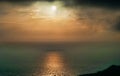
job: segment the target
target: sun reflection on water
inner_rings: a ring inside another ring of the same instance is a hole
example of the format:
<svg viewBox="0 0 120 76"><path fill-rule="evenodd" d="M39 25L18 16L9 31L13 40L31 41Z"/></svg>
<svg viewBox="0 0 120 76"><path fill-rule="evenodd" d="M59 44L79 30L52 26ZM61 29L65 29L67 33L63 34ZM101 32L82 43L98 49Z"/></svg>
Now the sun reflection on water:
<svg viewBox="0 0 120 76"><path fill-rule="evenodd" d="M68 68L67 64L66 64L64 59L63 58L63 57L60 53L56 52L48 52L50 53L46 53L48 54L46 55L41 69L37 70L37 71L34 76L74 76L72 70L71 72L70 68Z"/></svg>

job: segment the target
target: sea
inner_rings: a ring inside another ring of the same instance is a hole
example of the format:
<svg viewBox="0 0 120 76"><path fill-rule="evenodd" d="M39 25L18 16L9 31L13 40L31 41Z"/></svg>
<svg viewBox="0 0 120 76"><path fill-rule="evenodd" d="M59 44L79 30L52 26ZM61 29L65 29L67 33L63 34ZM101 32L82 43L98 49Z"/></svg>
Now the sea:
<svg viewBox="0 0 120 76"><path fill-rule="evenodd" d="M0 76L76 76L89 73L95 73L104 69L112 65L120 65L120 42L58 42L54 43L50 42L51 43L43 42L15 42L13 43L0 43Z"/></svg>

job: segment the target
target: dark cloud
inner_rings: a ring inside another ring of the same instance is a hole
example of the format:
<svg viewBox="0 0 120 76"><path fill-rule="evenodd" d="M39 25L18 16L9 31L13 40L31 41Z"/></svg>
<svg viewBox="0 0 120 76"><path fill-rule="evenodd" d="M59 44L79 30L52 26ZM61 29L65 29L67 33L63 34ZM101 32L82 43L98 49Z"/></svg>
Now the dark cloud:
<svg viewBox="0 0 120 76"><path fill-rule="evenodd" d="M119 31L120 33L120 21L113 26L114 28L114 30Z"/></svg>
<svg viewBox="0 0 120 76"><path fill-rule="evenodd" d="M8 2L15 5L28 6L37 1L42 2L52 2L56 0L0 0L0 2Z"/></svg>
<svg viewBox="0 0 120 76"><path fill-rule="evenodd" d="M17 2L28 1L56 1L54 0L0 0L1 1L10 1L13 2L11 1L16 2L19 1Z"/></svg>
<svg viewBox="0 0 120 76"><path fill-rule="evenodd" d="M73 6L90 6L99 7L110 8L114 8L119 9L120 7L120 0L0 0L1 1L9 2L18 4L22 4L27 5L32 3L36 1L41 1L39 2L44 1L51 2L58 1L62 1L65 5L66 6L70 7Z"/></svg>
<svg viewBox="0 0 120 76"><path fill-rule="evenodd" d="M64 0L66 6L73 6L78 5L83 6L81 5L90 6L95 6L100 7L113 8L118 8L116 9L120 8L120 1L118 0Z"/></svg>

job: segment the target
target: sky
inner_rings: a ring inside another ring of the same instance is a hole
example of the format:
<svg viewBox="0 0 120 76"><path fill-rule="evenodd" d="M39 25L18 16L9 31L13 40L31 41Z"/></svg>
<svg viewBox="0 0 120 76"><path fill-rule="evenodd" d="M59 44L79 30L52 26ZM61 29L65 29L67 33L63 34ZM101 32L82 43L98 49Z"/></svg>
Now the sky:
<svg viewBox="0 0 120 76"><path fill-rule="evenodd" d="M49 42L64 41L62 42L71 41L97 41L120 41L120 1L116 0L0 0L0 42L45 42Z"/></svg>

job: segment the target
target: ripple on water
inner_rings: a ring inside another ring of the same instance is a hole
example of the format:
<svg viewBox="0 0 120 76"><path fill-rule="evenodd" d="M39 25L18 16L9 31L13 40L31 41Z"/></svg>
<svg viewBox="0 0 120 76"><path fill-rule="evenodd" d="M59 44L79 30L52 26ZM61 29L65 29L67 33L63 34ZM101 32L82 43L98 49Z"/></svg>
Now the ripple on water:
<svg viewBox="0 0 120 76"><path fill-rule="evenodd" d="M70 67L69 69L67 63L65 63L65 60L61 53L57 52L48 52L45 56L43 60L43 64L41 65L39 65L38 69L36 71L33 75L34 76L76 76L74 75L73 75L73 71L70 70Z"/></svg>

